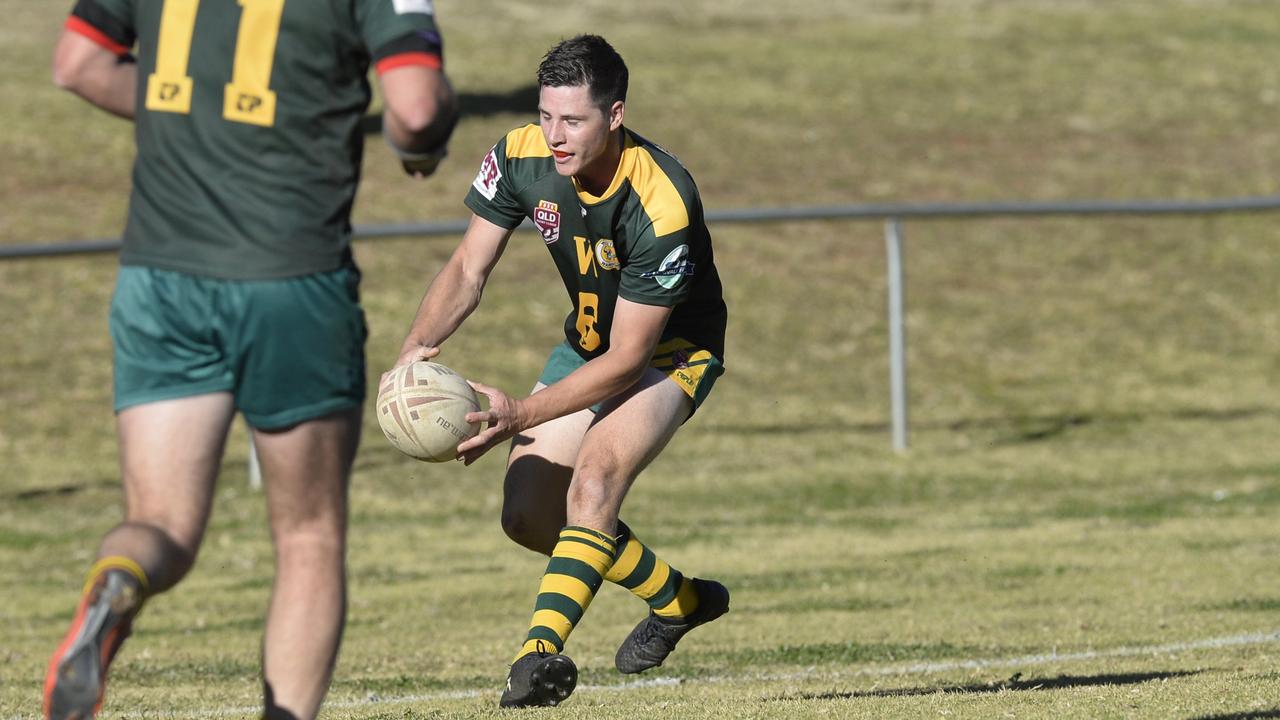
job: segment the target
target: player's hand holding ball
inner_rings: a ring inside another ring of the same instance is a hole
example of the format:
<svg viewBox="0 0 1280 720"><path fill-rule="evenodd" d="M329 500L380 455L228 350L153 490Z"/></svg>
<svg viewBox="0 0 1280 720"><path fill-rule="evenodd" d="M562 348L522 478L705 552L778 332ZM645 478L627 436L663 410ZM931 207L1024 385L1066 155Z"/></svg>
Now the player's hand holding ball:
<svg viewBox="0 0 1280 720"><path fill-rule="evenodd" d="M460 455L467 466L474 462L491 448L528 428L528 421L520 402L499 389L479 383L468 381L471 388L487 397L489 402L488 410L478 410L467 415L467 420L479 423L487 423L487 427L482 431L459 446Z"/></svg>

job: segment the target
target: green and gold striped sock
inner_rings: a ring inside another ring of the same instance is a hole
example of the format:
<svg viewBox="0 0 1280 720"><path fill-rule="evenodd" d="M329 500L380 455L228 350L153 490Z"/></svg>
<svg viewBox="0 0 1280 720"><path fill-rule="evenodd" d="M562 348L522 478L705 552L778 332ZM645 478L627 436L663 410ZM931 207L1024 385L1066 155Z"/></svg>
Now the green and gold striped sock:
<svg viewBox="0 0 1280 720"><path fill-rule="evenodd" d="M579 621L602 583L605 574L613 564L616 548L614 539L608 535L588 528L569 526L562 530L541 582L534 612L526 639L515 660L534 652L561 652L573 628Z"/></svg>
<svg viewBox="0 0 1280 720"><path fill-rule="evenodd" d="M147 596L149 589L149 581L143 569L134 561L128 557L116 555L102 558L96 561L86 576L83 592L87 594L93 587L101 574L111 570L119 570L125 572L138 583L140 592L143 598Z"/></svg>
<svg viewBox="0 0 1280 720"><path fill-rule="evenodd" d="M606 580L621 585L645 601L656 615L672 618L687 616L696 610L698 599L691 581L665 562L635 537L628 526L619 519L616 545L618 549L617 558L605 575Z"/></svg>

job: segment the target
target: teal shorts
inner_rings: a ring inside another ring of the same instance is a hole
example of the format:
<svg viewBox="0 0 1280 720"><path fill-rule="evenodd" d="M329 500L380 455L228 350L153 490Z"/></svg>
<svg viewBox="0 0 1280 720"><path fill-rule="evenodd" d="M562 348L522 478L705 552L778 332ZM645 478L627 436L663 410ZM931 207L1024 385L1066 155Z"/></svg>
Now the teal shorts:
<svg viewBox="0 0 1280 720"><path fill-rule="evenodd" d="M698 409L709 394L717 378L724 372L722 360L704 348L680 338L663 339L656 349L649 366L662 372L682 389L694 401L690 416ZM587 362L565 341L553 348L539 379L543 385L550 385L562 379ZM602 405L596 404L590 408L592 412L598 413Z"/></svg>
<svg viewBox="0 0 1280 720"><path fill-rule="evenodd" d="M276 430L362 404L365 396L364 344L368 333L358 294L360 275L355 267L291 278L268 280L225 280L139 266L121 266L111 304L110 320L114 365L114 405L116 412L141 404L217 392L232 392L237 407L252 427Z"/></svg>

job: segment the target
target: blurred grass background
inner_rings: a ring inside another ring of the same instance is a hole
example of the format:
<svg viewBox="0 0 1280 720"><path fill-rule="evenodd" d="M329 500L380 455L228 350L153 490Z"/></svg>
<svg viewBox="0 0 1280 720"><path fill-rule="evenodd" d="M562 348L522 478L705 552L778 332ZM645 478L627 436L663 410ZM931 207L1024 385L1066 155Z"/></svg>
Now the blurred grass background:
<svg viewBox="0 0 1280 720"><path fill-rule="evenodd" d="M626 684L611 668L612 651L643 610L621 591L604 591L568 646L588 686L555 713L569 717L1058 717L1231 718L1280 716L1277 641L1203 643L1280 630L1277 511L1280 500L1280 325L1276 215L1207 218L1004 220L906 223L912 452L903 458L889 451L883 244L878 223L828 222L712 227L731 314L725 374L708 404L636 485L624 516L680 569L723 579L734 591L734 613L691 638L649 684ZM709 209L880 201L1202 198L1276 194L1280 18L1271 2L1240 0L883 0L689 3L657 0L639 8L589 0L564 7L437 0L451 74L467 111L441 173L421 184L406 180L375 136L370 138L356 223L454 219L484 151L513 125L533 120L533 69L551 43L584 30L606 35L632 67L627 124L675 153L693 172ZM370 417L353 484L350 623L326 717L488 717L527 618L542 560L508 543L499 528L501 453L471 468L417 464L392 450ZM0 262L0 478L0 623L0 717L34 717L44 662L63 631L98 536L119 519L106 317L115 258L107 256ZM114 669L106 715L253 716L258 694L257 646L272 568L261 497L246 489L244 435L232 440L206 545L193 576L150 606ZM51 87L48 57L68 5L1 0L0 243L22 243L118 236L126 207L132 130ZM469 376L516 391L530 387L569 307L537 236L517 234L478 311L441 358ZM452 250L452 238L360 242L372 378L390 362L427 281ZM1008 660L1059 653L1061 661Z"/></svg>

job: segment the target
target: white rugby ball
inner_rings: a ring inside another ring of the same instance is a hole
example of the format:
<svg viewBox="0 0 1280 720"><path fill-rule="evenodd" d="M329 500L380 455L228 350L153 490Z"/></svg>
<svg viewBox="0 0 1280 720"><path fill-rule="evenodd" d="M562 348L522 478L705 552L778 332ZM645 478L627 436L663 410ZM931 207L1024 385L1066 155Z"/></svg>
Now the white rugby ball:
<svg viewBox="0 0 1280 720"><path fill-rule="evenodd" d="M464 378L446 366L428 361L418 361L396 369L380 387L376 403L376 411L380 427L393 446L411 457L430 462L444 462L457 458L456 448L462 442L478 434L481 424L466 423L465 415L481 409L478 397Z"/></svg>

